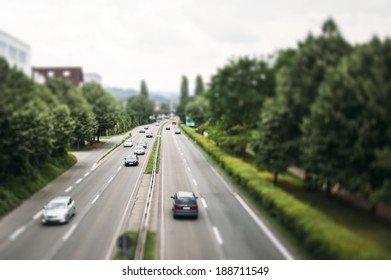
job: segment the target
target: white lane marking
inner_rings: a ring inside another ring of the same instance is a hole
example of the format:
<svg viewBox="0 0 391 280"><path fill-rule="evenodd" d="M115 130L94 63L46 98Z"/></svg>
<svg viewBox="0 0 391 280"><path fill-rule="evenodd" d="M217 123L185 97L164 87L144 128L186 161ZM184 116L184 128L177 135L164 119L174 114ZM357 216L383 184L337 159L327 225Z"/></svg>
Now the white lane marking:
<svg viewBox="0 0 391 280"><path fill-rule="evenodd" d="M73 224L69 231L63 236L63 241L66 241L71 235L76 228L77 226L77 224Z"/></svg>
<svg viewBox="0 0 391 280"><path fill-rule="evenodd" d="M91 203L92 204L93 204L97 201L100 196L101 195L97 195Z"/></svg>
<svg viewBox="0 0 391 280"><path fill-rule="evenodd" d="M108 184L110 184L113 179L113 177L112 177L108 180Z"/></svg>
<svg viewBox="0 0 391 280"><path fill-rule="evenodd" d="M84 177L86 177L91 173L89 172L88 172L84 174Z"/></svg>
<svg viewBox="0 0 391 280"><path fill-rule="evenodd" d="M73 187L74 186L72 186L68 187L65 191L65 193L67 193L71 191Z"/></svg>
<svg viewBox="0 0 391 280"><path fill-rule="evenodd" d="M198 186L198 184L196 180L194 179L193 178L193 182L195 186Z"/></svg>
<svg viewBox="0 0 391 280"><path fill-rule="evenodd" d="M207 208L207 205L205 200L202 196L201 198L201 201L203 205L204 208Z"/></svg>
<svg viewBox="0 0 391 280"><path fill-rule="evenodd" d="M186 164L187 161L184 157L183 159Z"/></svg>
<svg viewBox="0 0 391 280"><path fill-rule="evenodd" d="M190 173L191 171L191 170L189 166L188 165L187 169Z"/></svg>
<svg viewBox="0 0 391 280"><path fill-rule="evenodd" d="M266 226L256 215L240 196L236 193L233 193L234 196L248 213L253 219L256 223L267 236L270 240L276 247L285 258L289 260L293 260L294 258L285 248L281 243Z"/></svg>
<svg viewBox="0 0 391 280"><path fill-rule="evenodd" d="M98 166L97 162L96 164L95 162L94 164L90 170L92 171L96 169Z"/></svg>
<svg viewBox="0 0 391 280"><path fill-rule="evenodd" d="M213 231L215 235L217 241L219 245L222 245L223 243L223 241L217 227L215 226L213 226Z"/></svg>
<svg viewBox="0 0 391 280"><path fill-rule="evenodd" d="M119 165L118 171L122 168L122 164L120 167Z"/></svg>
<svg viewBox="0 0 391 280"><path fill-rule="evenodd" d="M33 219L36 220L42 216L43 210L41 210L33 216Z"/></svg>
<svg viewBox="0 0 391 280"><path fill-rule="evenodd" d="M10 235L9 239L11 240L15 240L18 236L26 230L26 226L23 226L19 228L11 235Z"/></svg>
<svg viewBox="0 0 391 280"><path fill-rule="evenodd" d="M79 178L76 182L76 184L79 184L82 180L82 178Z"/></svg>

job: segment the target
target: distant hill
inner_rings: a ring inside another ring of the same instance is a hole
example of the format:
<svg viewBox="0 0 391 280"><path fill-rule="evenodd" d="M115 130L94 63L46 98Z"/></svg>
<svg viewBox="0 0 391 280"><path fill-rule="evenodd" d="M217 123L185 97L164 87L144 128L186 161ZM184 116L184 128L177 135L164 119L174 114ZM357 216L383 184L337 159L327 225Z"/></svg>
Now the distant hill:
<svg viewBox="0 0 391 280"><path fill-rule="evenodd" d="M149 95L151 100L152 100L157 103L178 103L179 99L179 94L173 93L154 92L150 92ZM112 94L114 98L119 99L126 99L130 97L138 94L138 90L132 89L126 89L108 86L105 86L105 88L108 92Z"/></svg>
<svg viewBox="0 0 391 280"><path fill-rule="evenodd" d="M114 98L119 99L126 99L137 94L139 92L133 89L127 89L119 88L115 87L105 86L105 88L108 92L112 94Z"/></svg>

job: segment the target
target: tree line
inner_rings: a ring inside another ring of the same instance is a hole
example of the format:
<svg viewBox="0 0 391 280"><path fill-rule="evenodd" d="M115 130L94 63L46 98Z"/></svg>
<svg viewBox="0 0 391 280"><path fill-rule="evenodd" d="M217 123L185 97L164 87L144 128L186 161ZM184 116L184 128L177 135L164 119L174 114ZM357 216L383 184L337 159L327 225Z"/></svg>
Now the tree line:
<svg viewBox="0 0 391 280"><path fill-rule="evenodd" d="M84 84L80 87L75 87L70 81L57 79L50 79L44 84L35 83L20 71L9 66L5 59L0 58L0 94L2 101L0 105L0 158L1 162L0 181L4 182L16 176L29 174L34 166L39 166L55 158L64 157L70 148L77 148L99 142L102 135L122 133L132 128L134 115L140 115L140 119L146 119L144 112L131 106L126 107L105 90L99 84L92 82ZM153 106L148 99L148 104L153 110ZM144 98L143 92L139 95Z"/></svg>
<svg viewBox="0 0 391 280"><path fill-rule="evenodd" d="M260 58L242 57L230 60L228 64L218 69L201 95L206 104L198 106L207 109L203 120L199 121L197 130L202 133L206 132L223 149L244 158L253 159L260 168L266 169L274 174L274 182L278 183L278 175L291 166L302 167L306 172L304 187L313 190L325 190L328 194L332 187L338 184L348 191L365 195L375 208L379 203L391 203L391 79L391 40L387 38L382 40L375 36L367 43L352 45L345 40L333 19L328 19L323 23L321 35L315 36L310 34L295 48L280 50L278 54Z"/></svg>

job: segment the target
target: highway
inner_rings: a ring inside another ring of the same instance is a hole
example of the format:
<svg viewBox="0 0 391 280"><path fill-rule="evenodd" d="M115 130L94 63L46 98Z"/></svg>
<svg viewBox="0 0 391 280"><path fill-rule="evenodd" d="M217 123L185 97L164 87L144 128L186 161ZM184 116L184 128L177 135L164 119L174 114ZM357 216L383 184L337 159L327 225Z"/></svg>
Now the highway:
<svg viewBox="0 0 391 280"><path fill-rule="evenodd" d="M132 139L135 143L144 138L148 144L147 154L140 157L140 164L136 167L124 167L124 158L132 152L133 148L125 148L121 146L115 150L99 164L95 164L103 155L121 141L123 137L113 137L113 140L105 144L98 150L79 152L75 153L80 160L77 164L37 193L15 210L0 221L0 259L25 259L29 260L38 259L81 259L110 259L115 249L115 241L124 229L140 178L144 172L145 164L155 138L145 138L145 134L141 134L134 130ZM75 200L77 213L67 225L42 225L40 221L43 206L52 198L60 195L70 195ZM157 128L150 125L150 129L156 132Z"/></svg>
<svg viewBox="0 0 391 280"><path fill-rule="evenodd" d="M161 235L160 254L160 259L238 259L242 260L249 259L291 259L295 258L279 236L266 226L266 222L234 191L234 187L225 180L208 161L195 145L183 134L174 134L174 129L168 130L163 129L162 136L162 162L160 228ZM171 210L172 204L170 196L180 190L187 191L192 191L199 197L198 201L200 214L198 220L188 219L173 219Z"/></svg>
<svg viewBox="0 0 391 280"><path fill-rule="evenodd" d="M117 237L126 229L130 216L135 215L132 211L140 182L144 173L145 166L159 127L154 125L149 125L149 130L154 132L154 138L147 138L136 129L132 131L133 143L144 139L148 144L147 154L140 157L140 165L136 167L124 167L124 159L133 149L120 146L97 164L98 160L123 139L125 135L114 137L98 149L75 153L79 160L77 164L49 184L12 212L0 220L0 259L17 260L51 259L70 260L97 260L112 259L116 246ZM158 258L171 260L214 259L292 259L296 258L289 247L245 201L234 189L230 183L222 177L193 143L183 134L174 134L174 127L170 130L165 130L166 123L163 128L161 136L161 168L155 188L158 197L154 198L156 217L153 221L158 233ZM52 198L60 195L70 195L76 201L77 213L67 225L42 225L40 221L43 206ZM193 191L199 198L199 219L173 219L171 210L172 204L171 196L178 190Z"/></svg>

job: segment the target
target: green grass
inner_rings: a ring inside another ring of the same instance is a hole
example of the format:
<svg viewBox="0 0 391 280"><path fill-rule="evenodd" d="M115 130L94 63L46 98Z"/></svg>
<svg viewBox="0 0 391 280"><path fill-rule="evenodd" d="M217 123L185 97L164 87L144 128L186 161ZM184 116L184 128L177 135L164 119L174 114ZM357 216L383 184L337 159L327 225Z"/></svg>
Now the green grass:
<svg viewBox="0 0 391 280"><path fill-rule="evenodd" d="M51 181L67 170L77 162L77 159L70 153L63 157L52 159L51 161L38 167L33 167L28 174L23 174L16 177L11 177L2 182L0 186L0 218L16 207L24 200L30 197L30 196L44 187Z"/></svg>
<svg viewBox="0 0 391 280"><path fill-rule="evenodd" d="M358 206L353 205L338 197L333 196L328 198L324 193L307 191L299 186L294 187L290 186L284 186L283 189L290 194L299 200L305 202L333 219L337 223L348 228L365 239L370 240L386 250L391 254L391 222L388 221L379 217L374 217L369 211Z"/></svg>
<svg viewBox="0 0 391 280"><path fill-rule="evenodd" d="M157 235L155 232L149 231L148 230L146 243L145 247L144 260L154 260L156 259L157 249Z"/></svg>
<svg viewBox="0 0 391 280"><path fill-rule="evenodd" d="M158 141L159 140L155 139L153 147L150 155L148 161L145 171L145 174L152 174L153 167L153 163L156 152L156 150L158 147ZM162 140L161 137L159 143L159 148L157 158L156 169L156 173L159 173L160 169L160 156L161 150L160 148ZM157 137L160 137L162 128L162 126L161 126L158 132Z"/></svg>

